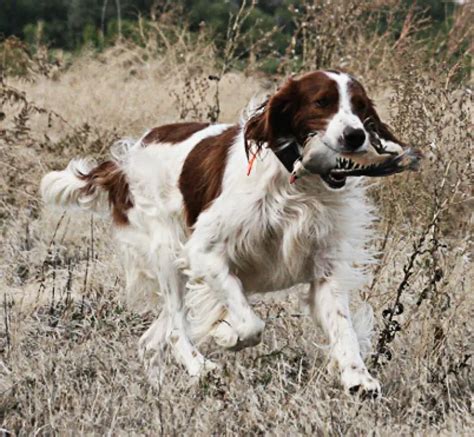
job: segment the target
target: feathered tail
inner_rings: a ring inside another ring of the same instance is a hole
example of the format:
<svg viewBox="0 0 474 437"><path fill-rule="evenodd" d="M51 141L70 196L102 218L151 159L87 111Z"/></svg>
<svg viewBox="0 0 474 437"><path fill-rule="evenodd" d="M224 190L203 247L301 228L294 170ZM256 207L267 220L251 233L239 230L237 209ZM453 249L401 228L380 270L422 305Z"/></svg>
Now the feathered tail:
<svg viewBox="0 0 474 437"><path fill-rule="evenodd" d="M104 190L88 190L89 176L95 167L93 162L85 159L76 159L71 161L65 169L60 171L53 171L45 175L41 182L40 189L41 195L45 203L63 207L77 207L97 212L105 211L107 204Z"/></svg>
<svg viewBox="0 0 474 437"><path fill-rule="evenodd" d="M63 207L75 207L94 212L100 213L111 211L115 224L128 224L127 210L133 206L128 183L126 176L118 162L114 160L105 161L98 165L88 160L82 159L75 159L70 162L66 169L59 171L54 171L47 174L42 178L40 189L43 200L47 203Z"/></svg>

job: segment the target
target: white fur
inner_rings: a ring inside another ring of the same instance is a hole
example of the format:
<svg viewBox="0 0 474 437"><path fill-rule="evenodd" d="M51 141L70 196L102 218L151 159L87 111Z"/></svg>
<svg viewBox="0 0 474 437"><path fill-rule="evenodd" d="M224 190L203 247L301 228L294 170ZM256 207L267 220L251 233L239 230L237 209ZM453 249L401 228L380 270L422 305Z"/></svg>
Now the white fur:
<svg viewBox="0 0 474 437"><path fill-rule="evenodd" d="M152 290L163 302L160 317L140 339L140 350L155 376L162 365L162 351L169 345L176 358L184 364L190 374L195 375L214 367L196 348L197 343L211 335L222 346L236 349L259 343L265 323L253 312L247 300L248 293L274 291L300 284L311 284L307 301L314 315L330 338L332 357L339 366L343 383L347 389L357 385L378 391L379 385L368 373L362 360L361 349L366 350L371 328L371 313L367 309L361 312L353 325L349 310L349 293L360 286L366 278L365 269L371 258L366 246L371 231L372 213L367 203L363 186L358 180L350 180L344 189L335 191L327 187L318 175L310 175L290 186L286 170L272 153L264 153L256 160L250 175L246 175L247 163L242 130L230 150L223 180L222 192L208 208L200 214L192 231L184 223L184 207L178 181L185 158L195 145L204 138L216 135L226 129L227 125L215 125L199 131L180 144L152 144L144 147L138 142L120 155L121 165L129 183L133 206L128 212L129 225L116 228L116 236L122 248L130 301L144 305L147 299L142 292ZM77 192L84 184L74 176L76 169L87 172L88 167L81 161L73 161L64 172L52 172L42 180L42 193L46 201L65 206L72 204L94 209L97 199L82 198ZM347 117L346 101L342 99L338 118ZM342 92L346 89L338 77Z"/></svg>
<svg viewBox="0 0 474 437"><path fill-rule="evenodd" d="M326 129L323 139L324 142L335 151L342 151L342 145L341 140L343 136L343 132L346 127L351 127L354 129L362 129L365 134L365 141L356 151L361 152L366 151L369 145L369 136L362 122L358 116L353 113L350 100L349 85L352 79L349 75L339 73L325 72L329 77L337 83L339 94L339 106L338 111L330 121Z"/></svg>

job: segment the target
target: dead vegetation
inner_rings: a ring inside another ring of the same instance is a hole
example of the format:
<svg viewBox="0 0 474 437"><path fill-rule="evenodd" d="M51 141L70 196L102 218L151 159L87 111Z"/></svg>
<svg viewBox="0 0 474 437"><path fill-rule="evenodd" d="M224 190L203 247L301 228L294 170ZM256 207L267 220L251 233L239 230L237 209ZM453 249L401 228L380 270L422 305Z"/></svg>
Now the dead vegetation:
<svg viewBox="0 0 474 437"><path fill-rule="evenodd" d="M378 17L368 2L350 2L354 9L340 10L334 1L316 11L310 2L295 14L295 38L281 62L281 75L318 67L342 66L363 79L385 117L406 142L422 147L426 157L420 173L394 176L373 186L372 195L381 219L377 222L379 262L372 270L372 280L360 295L374 306L377 322L374 351L368 362L383 384L383 399L376 404L347 397L326 370L325 341L308 317L300 312L295 292L284 300L270 298L256 302L256 308L267 323L263 344L237 354L221 352L210 345L207 352L222 365L222 370L198 382L190 380L171 360L162 386L150 386L136 354L137 341L154 316L128 308L119 300L123 286L121 270L106 220L42 209L37 192L40 177L49 169L64 166L73 156L107 157L110 145L119 138L139 135L147 128L181 118L234 121L251 96L274 88L274 79L258 74L259 48L255 46L245 68L233 47L244 37L238 26L246 11L231 20L230 42L221 58L205 32L196 38L167 22L140 27L143 44L124 42L100 54L86 53L54 73L19 47L21 64L29 73L21 79L4 67L0 85L0 220L2 243L0 250L0 432L16 434L107 434L191 435L252 434L301 435L472 434L472 268L471 264L472 88L465 67L470 61L468 48L463 52L470 9L458 14L446 41L442 41L444 57L433 58L433 48L415 38L419 24L415 12L408 10L402 32L394 36L389 30L365 32L367 11L373 21ZM325 26L333 13L344 14L338 27ZM343 24L353 15L360 18L348 27Z"/></svg>

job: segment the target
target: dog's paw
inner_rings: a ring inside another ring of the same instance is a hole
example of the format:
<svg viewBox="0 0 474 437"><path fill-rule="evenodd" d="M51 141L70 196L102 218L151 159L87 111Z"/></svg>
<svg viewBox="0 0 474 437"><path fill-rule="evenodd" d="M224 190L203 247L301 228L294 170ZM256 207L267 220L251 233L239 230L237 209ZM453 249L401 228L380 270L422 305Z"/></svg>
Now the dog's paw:
<svg viewBox="0 0 474 437"><path fill-rule="evenodd" d="M186 366L189 375L194 378L199 378L204 376L220 368L217 364L212 361L202 357L202 359L196 361L190 365Z"/></svg>
<svg viewBox="0 0 474 437"><path fill-rule="evenodd" d="M262 340L263 335L263 331L259 331L254 335L244 340L242 340L239 338L236 344L228 349L236 352L248 347L252 347L258 345Z"/></svg>
<svg viewBox="0 0 474 437"><path fill-rule="evenodd" d="M381 395L381 387L379 382L368 373L367 369L354 366L351 366L344 370L341 375L342 383L347 392L351 395L358 395L363 399L378 399Z"/></svg>
<svg viewBox="0 0 474 437"><path fill-rule="evenodd" d="M239 347L241 349L245 347L254 346L260 343L262 339L265 326L265 322L252 312L249 316L245 318L236 322L230 322L238 335L238 342L233 348ZM238 346L240 343L240 347Z"/></svg>
<svg viewBox="0 0 474 437"><path fill-rule="evenodd" d="M259 344L261 342L265 325L264 321L254 314L243 320L237 320L228 313L226 313L226 317L223 319L218 321L210 333L210 336L213 337L217 344L229 350L236 351Z"/></svg>
<svg viewBox="0 0 474 437"><path fill-rule="evenodd" d="M260 343L263 335L263 331L258 331L251 336L249 336L244 340L240 338L236 330L234 330L230 324L224 320L225 321L220 321L219 325L214 328L211 335L216 343L220 346L229 350L234 351L238 351L243 349L247 347L251 347L256 345Z"/></svg>
<svg viewBox="0 0 474 437"><path fill-rule="evenodd" d="M211 336L218 345L224 348L229 349L235 347L239 340L238 334L232 327L226 319L217 321L215 326L210 333Z"/></svg>

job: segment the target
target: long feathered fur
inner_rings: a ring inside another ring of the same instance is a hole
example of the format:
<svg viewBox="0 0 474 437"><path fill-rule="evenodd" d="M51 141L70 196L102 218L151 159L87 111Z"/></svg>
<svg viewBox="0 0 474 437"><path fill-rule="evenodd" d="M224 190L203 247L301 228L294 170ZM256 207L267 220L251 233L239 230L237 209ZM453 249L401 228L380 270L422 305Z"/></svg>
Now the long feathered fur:
<svg viewBox="0 0 474 437"><path fill-rule="evenodd" d="M45 175L41 181L40 190L41 196L45 203L61 207L74 207L100 213L106 211L107 207L106 196L104 192L99 190L90 193L86 193L82 190L87 186L87 181L81 176L89 174L95 166L95 162L89 159L73 159L64 170L58 171L53 171Z"/></svg>

